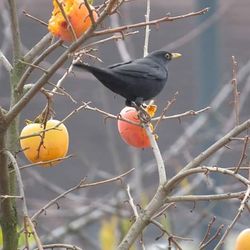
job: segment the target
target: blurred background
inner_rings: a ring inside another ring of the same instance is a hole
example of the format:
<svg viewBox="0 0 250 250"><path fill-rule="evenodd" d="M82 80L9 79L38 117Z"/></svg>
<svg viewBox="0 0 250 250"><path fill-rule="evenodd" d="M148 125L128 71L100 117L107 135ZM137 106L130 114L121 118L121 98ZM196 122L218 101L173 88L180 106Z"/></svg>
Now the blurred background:
<svg viewBox="0 0 250 250"><path fill-rule="evenodd" d="M167 86L155 100L158 107L158 115L178 90L177 100L168 111L168 115L180 113L193 109L198 110L211 105L211 110L194 117L187 117L180 120L169 120L161 122L157 133L159 137L158 143L166 164L166 170L169 177L173 176L193 158L235 126L231 80L232 76L232 54L238 62L238 87L241 94L241 106L240 121L249 119L250 108L250 18L249 14L250 4L249 0L237 0L170 1L154 0L151 4L150 20L165 16L168 12L172 16L180 15L199 10L205 7L210 7L210 11L205 15L170 22L151 27L149 46L150 51L161 49L182 53L182 58L169 64L169 77ZM135 171L126 178L122 184L118 182L76 191L58 202L58 206L54 205L37 219L37 229L44 243L59 242L75 244L90 250L102 249L101 233L105 225L114 226L118 239L121 232L115 214L129 218L132 214L129 205L124 202L127 198L125 188L129 183L135 203L145 204L151 198L157 187L158 179L153 152L149 149L141 150L133 148L124 143L118 133L116 121L112 120L105 121L99 113L88 111L81 111L65 122L70 134L70 147L69 152L73 157L52 168L33 167L22 171L30 215L34 214L37 210L59 194L77 184L84 178L89 182L110 178L135 167ZM193 241L180 241L184 249L195 249L205 234L210 220L215 214L216 220L213 226L213 234L221 224L228 226L236 214L240 204L238 200L219 202L178 203L170 207L161 222L175 235L193 239ZM84 101L91 101L93 106L117 115L124 106L124 99L104 88L91 74L74 69L74 74L69 74L63 86L79 104L75 104L66 96L55 96L54 101L55 118L61 120ZM47 28L24 15L22 10L46 22L51 16L52 4L50 0L24 0L18 2L23 50L27 51L47 33ZM122 40L106 42L96 47L96 54L104 63L89 58L88 63L103 66L143 56L144 32L143 27L139 32ZM207 177L195 176L182 183L178 189L174 190L174 194L206 194L244 190L242 186L229 177L214 175ZM120 10L120 15L114 15L102 25L108 27L145 21L146 1L134 0L124 3ZM240 158L243 143L231 142L230 149L221 150L207 161L208 166L234 167ZM0 0L0 50L11 59L11 49L6 0ZM45 107L46 99L41 95L37 95L25 109L21 116L20 130L25 124L24 119L32 120ZM144 238L147 249L166 249L167 239L164 235L159 241L154 240L162 233L153 226L148 226ZM9 94L8 77L4 69L0 64L0 105L5 108L9 108ZM235 226L224 247L227 250L233 249L234 234L249 226L250 219L249 211L245 211ZM41 65L47 68L64 49L60 48ZM56 83L67 69L69 62L52 77L52 82ZM42 72L34 71L27 83L32 83L40 76ZM28 163L22 154L18 154L20 166ZM214 240L206 249L213 249L216 243ZM244 164L249 166L249 159L245 159ZM94 6L102 3L96 0Z"/></svg>

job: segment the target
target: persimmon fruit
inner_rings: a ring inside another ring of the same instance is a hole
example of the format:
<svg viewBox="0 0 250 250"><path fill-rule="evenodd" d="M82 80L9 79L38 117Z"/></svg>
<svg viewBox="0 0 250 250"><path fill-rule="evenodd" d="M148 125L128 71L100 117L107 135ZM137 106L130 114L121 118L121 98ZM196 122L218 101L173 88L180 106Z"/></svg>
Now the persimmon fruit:
<svg viewBox="0 0 250 250"><path fill-rule="evenodd" d="M74 35L67 20L69 21L72 27L77 38L81 36L92 24L88 9L82 0L61 0L62 6L64 10L63 14L56 1L54 0L53 3L54 8L48 25L48 30L55 36L60 38L64 41L71 42L75 40ZM91 4L90 7L92 10L93 19L96 21L98 17L97 13L94 8ZM66 15L67 19L66 20L64 14Z"/></svg>
<svg viewBox="0 0 250 250"><path fill-rule="evenodd" d="M57 120L48 120L46 124L45 133L44 130L44 125L39 123L31 123L25 126L22 130L20 136L21 137L20 141L21 149L23 150L24 154L29 161L33 163L40 162L52 161L60 158L65 157L68 151L69 139L68 131L64 124L57 125L61 122ZM52 166L60 162L56 161L51 163L40 164L47 167Z"/></svg>
<svg viewBox="0 0 250 250"><path fill-rule="evenodd" d="M126 122L127 121L118 120L118 130L121 137L126 143L134 147L139 148L147 148L151 146L150 141L147 135L146 131L143 127L139 126ZM121 117L127 120L135 123L139 125L140 124L140 120L138 116L138 113L135 108L131 107L125 107L120 113ZM151 127L152 130L152 124L150 127Z"/></svg>
<svg viewBox="0 0 250 250"><path fill-rule="evenodd" d="M246 228L248 229L243 230L238 236L236 240L235 250L250 250L250 228Z"/></svg>

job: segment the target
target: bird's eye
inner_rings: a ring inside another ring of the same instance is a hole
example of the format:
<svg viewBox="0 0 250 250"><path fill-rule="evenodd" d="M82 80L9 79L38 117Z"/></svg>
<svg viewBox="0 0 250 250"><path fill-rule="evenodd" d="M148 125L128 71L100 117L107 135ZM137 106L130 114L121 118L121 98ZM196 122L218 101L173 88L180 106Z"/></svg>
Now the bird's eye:
<svg viewBox="0 0 250 250"><path fill-rule="evenodd" d="M166 53L165 56L167 60L171 60L171 54L170 53Z"/></svg>

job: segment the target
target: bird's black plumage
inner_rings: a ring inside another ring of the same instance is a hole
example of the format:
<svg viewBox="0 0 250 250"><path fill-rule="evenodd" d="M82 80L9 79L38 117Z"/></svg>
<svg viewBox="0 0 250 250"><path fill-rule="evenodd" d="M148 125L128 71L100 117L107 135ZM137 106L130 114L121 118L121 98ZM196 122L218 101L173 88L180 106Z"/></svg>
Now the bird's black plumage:
<svg viewBox="0 0 250 250"><path fill-rule="evenodd" d="M172 59L182 55L175 53L171 53L164 51L156 51L151 53L147 56L143 58L117 64L111 65L106 68L102 68L80 63L74 63L74 67L75 66L82 68L90 72L104 85L112 91L122 96L126 99L126 105L131 106L131 102L134 102L139 105L142 104L143 101L152 99L161 92L167 81L168 76L167 63Z"/></svg>

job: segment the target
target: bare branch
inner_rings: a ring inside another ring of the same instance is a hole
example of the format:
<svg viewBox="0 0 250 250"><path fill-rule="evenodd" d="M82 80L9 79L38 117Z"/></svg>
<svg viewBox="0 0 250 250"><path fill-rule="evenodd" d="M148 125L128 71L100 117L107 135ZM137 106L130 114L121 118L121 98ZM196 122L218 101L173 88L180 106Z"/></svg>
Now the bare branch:
<svg viewBox="0 0 250 250"><path fill-rule="evenodd" d="M189 202L198 201L208 201L219 200L240 199L244 196L244 192L242 191L243 192L230 193L220 194L202 195L190 195L178 196L168 197L167 200L169 202L180 202L191 201Z"/></svg>
<svg viewBox="0 0 250 250"><path fill-rule="evenodd" d="M41 62L53 51L59 46L63 43L61 42L63 41L59 40L53 44L46 49L43 53L34 60L32 64L34 65L38 65ZM25 55L24 60L26 62L28 62L32 61L33 57L37 55L43 48L43 46L47 46L47 39L44 40L46 40L44 43L38 44L30 50L30 52ZM23 74L17 85L16 89L18 92L22 92L23 87L31 73L34 69L34 67L30 66L29 66L25 72ZM51 37L50 35L49 37Z"/></svg>
<svg viewBox="0 0 250 250"><path fill-rule="evenodd" d="M185 166L181 171L182 172L192 168L194 168L198 166L205 160L218 150L223 147L231 141L231 138L236 136L242 132L250 127L250 119L237 126L233 129L227 134L220 139L218 140L211 146L206 150L200 154Z"/></svg>
<svg viewBox="0 0 250 250"><path fill-rule="evenodd" d="M48 249L65 248L65 250L83 250L83 249L79 247L74 245L64 244L47 244L49 245L45 245L41 246L44 248L42 249ZM35 250L39 250L37 247Z"/></svg>
<svg viewBox="0 0 250 250"><path fill-rule="evenodd" d="M47 23L42 20L37 18L30 14L25 11L23 11L23 14L28 17L34 20L47 27L49 25Z"/></svg>
<svg viewBox="0 0 250 250"><path fill-rule="evenodd" d="M207 12L209 9L210 8L206 8L199 11L186 14L183 15L170 17L171 16L166 16L162 18L154 20L148 22L144 22L128 25L122 26L115 28L98 31L94 32L93 35L96 36L107 34L121 32L130 29L132 29L140 27L144 27L148 25L158 25L163 22L167 22L185 18L195 16L201 15L207 13Z"/></svg>
<svg viewBox="0 0 250 250"><path fill-rule="evenodd" d="M196 110L189 110L185 112L182 113L169 116L168 116L163 115L162 117L160 116L161 117L156 117L152 118L152 121L157 121L162 119L163 120L176 119L180 119L187 116L195 116L202 113L207 111L211 109L211 107L208 107L204 108L200 110L194 111Z"/></svg>
<svg viewBox="0 0 250 250"><path fill-rule="evenodd" d="M227 228L225 232L218 243L214 249L215 250L219 250L224 243L224 241L227 236L232 229L234 225L235 225L237 221L240 217L243 211L247 204L248 200L250 196L250 184L248 184L247 191L246 189L245 195L241 202L241 204L238 210L238 212L233 220Z"/></svg>
<svg viewBox="0 0 250 250"><path fill-rule="evenodd" d="M134 168L116 177L105 180L92 183L84 183L85 179L81 180L79 184L71 188L58 196L54 199L52 200L44 206L31 217L32 221L33 220L36 218L48 208L52 205L56 203L59 199L63 198L68 194L78 189L96 186L108 183L118 181L116 180L120 180L127 175L134 171Z"/></svg>
<svg viewBox="0 0 250 250"><path fill-rule="evenodd" d="M152 149L157 163L159 179L159 186L165 185L164 184L167 180L166 172L164 162L161 155L160 150L156 141L155 136L152 132L150 128L149 124L145 124L144 127L146 131L148 138L149 138Z"/></svg>
<svg viewBox="0 0 250 250"><path fill-rule="evenodd" d="M11 72L12 68L13 68L9 61L8 60L2 52L0 49L0 63L2 63L7 71L10 72Z"/></svg>
<svg viewBox="0 0 250 250"><path fill-rule="evenodd" d="M145 27L145 33L144 48L144 54L143 52L144 57L148 55L149 38L150 32L150 27L151 26L147 25ZM146 0L146 7L145 22L148 23L150 19L150 0Z"/></svg>
<svg viewBox="0 0 250 250"><path fill-rule="evenodd" d="M89 15L92 25L96 24L95 23L95 20L93 14L93 10L92 10L88 1L89 0L84 0L85 5L88 11Z"/></svg>
<svg viewBox="0 0 250 250"><path fill-rule="evenodd" d="M234 99L233 104L234 102L235 117L236 125L239 125L240 119L239 121L240 104L240 94L238 90L237 73L237 68L238 64L234 56L232 56L232 79L231 83L233 88L233 93Z"/></svg>
<svg viewBox="0 0 250 250"><path fill-rule="evenodd" d="M138 214L137 208L135 204L134 203L133 197L132 196L130 192L130 187L131 186L127 185L126 189L129 199L128 201L133 211L133 213L136 219L137 218L138 218L139 215Z"/></svg>
<svg viewBox="0 0 250 250"><path fill-rule="evenodd" d="M239 173L238 172L244 160L246 159L247 155L246 156L247 147L249 139L249 136L246 136L244 139L244 143L243 148L242 150L240 159L235 170L235 173Z"/></svg>

